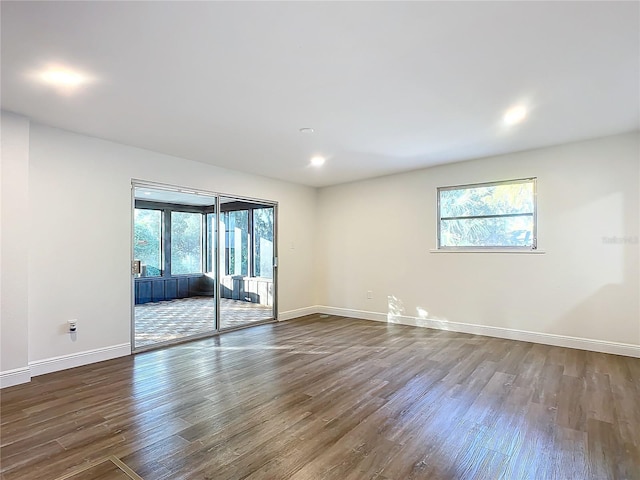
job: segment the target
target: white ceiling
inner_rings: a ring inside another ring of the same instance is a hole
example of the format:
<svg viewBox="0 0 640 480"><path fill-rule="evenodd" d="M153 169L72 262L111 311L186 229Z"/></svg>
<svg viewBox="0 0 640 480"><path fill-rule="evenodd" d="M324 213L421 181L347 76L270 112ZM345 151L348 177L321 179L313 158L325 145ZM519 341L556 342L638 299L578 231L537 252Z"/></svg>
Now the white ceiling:
<svg viewBox="0 0 640 480"><path fill-rule="evenodd" d="M322 186L434 165L640 129L639 2L220 2L1 2L2 107L49 125L202 162L314 186ZM30 80L28 74L51 63L74 67L95 77L95 82L72 95L61 95ZM505 109L522 101L532 108L527 122L508 130L500 122ZM327 163L319 170L307 165L312 154L326 155ZM315 128L314 134L298 133L303 126Z"/></svg>

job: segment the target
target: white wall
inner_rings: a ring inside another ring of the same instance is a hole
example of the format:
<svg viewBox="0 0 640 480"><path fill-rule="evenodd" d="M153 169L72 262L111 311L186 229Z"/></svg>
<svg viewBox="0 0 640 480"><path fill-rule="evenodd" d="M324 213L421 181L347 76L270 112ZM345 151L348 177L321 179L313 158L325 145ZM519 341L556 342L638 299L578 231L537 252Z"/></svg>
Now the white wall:
<svg viewBox="0 0 640 480"><path fill-rule="evenodd" d="M1 226L0 234L0 372L4 373L0 379L0 387L25 381L29 378L28 365L27 306L28 274L29 200L28 196L29 124L27 120L15 115L3 114L1 118L0 195Z"/></svg>
<svg viewBox="0 0 640 480"><path fill-rule="evenodd" d="M130 349L131 285L130 266L131 232L131 178L276 201L279 203L278 217L279 251L279 318L286 318L306 313L316 302L313 285L314 231L316 189L232 171L114 143L36 124L19 119L27 129L18 133L4 128L3 151L18 141L22 142L20 178L12 178L3 158L2 273L2 323L3 359L2 372L17 365L26 366L27 350L30 370L33 375L129 353ZM67 333L67 319L78 319L78 333L74 338ZM28 342L18 341L27 330L27 308L28 312ZM17 118L3 112L3 120ZM13 319L13 305L21 314ZM16 210L6 215L10 203ZM10 191L4 187L15 180ZM10 290L6 281L11 278Z"/></svg>
<svg viewBox="0 0 640 480"><path fill-rule="evenodd" d="M640 149L638 133L634 133L498 157L482 159L321 189L319 193L318 224L320 255L317 261L319 300L327 312L351 314L357 316L511 337L512 329L543 334L520 337L550 343L568 344L553 335L592 340L596 342L576 342L574 346L607 350L607 342L632 345L619 353L636 354L640 345L639 222ZM547 254L431 253L436 245L436 188L442 186L529 177L538 177L538 246ZM606 243L604 237L614 237L630 243ZM366 299L366 290L373 290L373 300Z"/></svg>
<svg viewBox="0 0 640 480"><path fill-rule="evenodd" d="M514 331L529 331L529 340L570 345L576 336L575 346L600 350L634 354L640 351L639 217L640 141L637 133L449 165L318 190L228 170L29 123L26 119L2 112L2 127L0 263L1 325L0 386L28 381L29 376L124 354L129 352L131 293L130 287L131 178L279 201L279 316L282 320L319 310L373 319L508 336ZM522 177L538 176L539 206L539 246L546 254L431 253L436 241L436 187ZM78 333L75 339L66 332L66 319L78 318ZM610 236L629 243L606 243ZM373 290L373 300L366 299L366 290Z"/></svg>

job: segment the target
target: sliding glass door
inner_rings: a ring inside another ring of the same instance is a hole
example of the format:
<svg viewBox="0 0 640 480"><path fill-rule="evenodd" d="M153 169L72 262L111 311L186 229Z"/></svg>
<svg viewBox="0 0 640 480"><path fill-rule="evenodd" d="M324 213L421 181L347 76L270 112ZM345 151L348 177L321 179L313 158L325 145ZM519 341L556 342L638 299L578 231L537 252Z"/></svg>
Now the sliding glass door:
<svg viewBox="0 0 640 480"><path fill-rule="evenodd" d="M219 217L220 247L219 275L220 281L220 329L229 329L275 319L275 278L274 274L275 254L275 221L276 209L275 205L256 201L230 197L220 197L220 213Z"/></svg>
<svg viewBox="0 0 640 480"><path fill-rule="evenodd" d="M133 350L142 350L164 344L212 334L218 330L217 319L217 306L215 301L216 199L214 195L190 193L143 186L134 186L133 242L133 265L134 269L133 290Z"/></svg>
<svg viewBox="0 0 640 480"><path fill-rule="evenodd" d="M275 241L276 225L276 205L272 203L177 189L134 183L133 194L132 256L133 290L132 339L133 351L139 351L174 342L211 335L221 330L235 328L275 319L276 297Z"/></svg>

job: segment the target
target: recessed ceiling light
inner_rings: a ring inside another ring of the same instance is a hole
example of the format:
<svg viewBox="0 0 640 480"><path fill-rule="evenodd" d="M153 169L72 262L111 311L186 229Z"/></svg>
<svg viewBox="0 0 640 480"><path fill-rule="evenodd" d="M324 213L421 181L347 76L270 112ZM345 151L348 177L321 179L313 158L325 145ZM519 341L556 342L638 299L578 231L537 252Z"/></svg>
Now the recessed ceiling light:
<svg viewBox="0 0 640 480"><path fill-rule="evenodd" d="M513 107L506 111L503 118L504 123L508 126L516 125L521 122L526 118L527 114L527 108L522 105L518 105Z"/></svg>
<svg viewBox="0 0 640 480"><path fill-rule="evenodd" d="M50 70L42 73L40 77L43 82L58 86L67 86L74 87L86 82L83 76L77 73L71 71L63 70Z"/></svg>
<svg viewBox="0 0 640 480"><path fill-rule="evenodd" d="M86 83L90 80L87 76L77 71L61 67L50 67L40 73L39 77L42 82L54 86L59 87L74 88Z"/></svg>
<svg viewBox="0 0 640 480"><path fill-rule="evenodd" d="M323 165L324 164L326 160L324 157L320 156L314 156L311 160L311 165L315 167L319 167Z"/></svg>
<svg viewBox="0 0 640 480"><path fill-rule="evenodd" d="M300 128L299 131L301 133L305 133L309 134L310 133L314 133L314 129L310 127L302 127L304 128Z"/></svg>
<svg viewBox="0 0 640 480"><path fill-rule="evenodd" d="M58 65L51 64L40 70L28 72L25 76L35 82L46 85L55 89L61 94L65 95L73 93L81 87L87 84L95 81L95 78L77 70Z"/></svg>

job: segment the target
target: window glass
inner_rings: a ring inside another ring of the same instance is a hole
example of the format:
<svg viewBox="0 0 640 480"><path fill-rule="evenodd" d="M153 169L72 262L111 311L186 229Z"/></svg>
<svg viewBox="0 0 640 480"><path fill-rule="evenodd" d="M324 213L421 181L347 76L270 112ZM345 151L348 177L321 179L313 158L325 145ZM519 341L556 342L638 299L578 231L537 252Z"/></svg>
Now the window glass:
<svg viewBox="0 0 640 480"><path fill-rule="evenodd" d="M142 263L140 277L153 277L162 275L162 214L161 210L141 209L136 208L134 212L134 258Z"/></svg>
<svg viewBox="0 0 640 480"><path fill-rule="evenodd" d="M175 275L180 274L193 274L202 273L202 221L203 215L199 213L171 211L171 273Z"/></svg>
<svg viewBox="0 0 640 480"><path fill-rule="evenodd" d="M456 247L509 247L536 248L536 214L535 179L529 179L495 183L443 188L438 190L439 219L438 232L439 241L438 248Z"/></svg>
<svg viewBox="0 0 640 480"><path fill-rule="evenodd" d="M253 209L254 256L254 275L260 277L269 278L273 278L273 208Z"/></svg>
<svg viewBox="0 0 640 480"><path fill-rule="evenodd" d="M224 216L225 230L225 262L227 275L237 275L248 276L249 249L248 220L248 210L239 210L237 211L225 212Z"/></svg>
<svg viewBox="0 0 640 480"><path fill-rule="evenodd" d="M215 213L206 213L206 235L207 239L206 243L207 247L206 262L206 272L213 272L215 268L214 261L215 263L215 227L216 217Z"/></svg>

